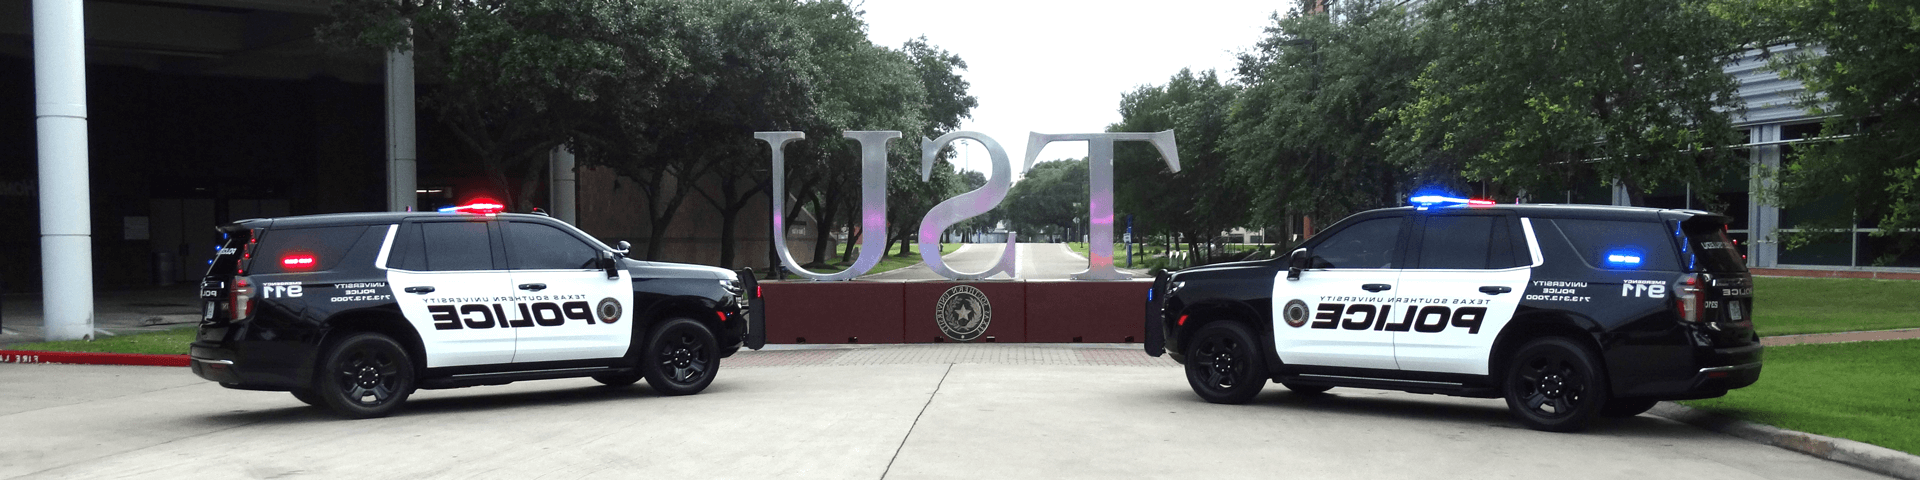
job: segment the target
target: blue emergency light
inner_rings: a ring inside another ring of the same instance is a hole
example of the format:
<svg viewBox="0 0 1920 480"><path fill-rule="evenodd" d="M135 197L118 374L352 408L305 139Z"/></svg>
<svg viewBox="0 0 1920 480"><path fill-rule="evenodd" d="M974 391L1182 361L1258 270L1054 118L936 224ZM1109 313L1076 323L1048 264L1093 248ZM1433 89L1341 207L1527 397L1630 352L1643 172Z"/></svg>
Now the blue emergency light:
<svg viewBox="0 0 1920 480"><path fill-rule="evenodd" d="M1608 266L1616 268L1638 268L1642 263L1642 257L1640 253L1636 251L1626 250L1618 250L1607 253L1605 260Z"/></svg>

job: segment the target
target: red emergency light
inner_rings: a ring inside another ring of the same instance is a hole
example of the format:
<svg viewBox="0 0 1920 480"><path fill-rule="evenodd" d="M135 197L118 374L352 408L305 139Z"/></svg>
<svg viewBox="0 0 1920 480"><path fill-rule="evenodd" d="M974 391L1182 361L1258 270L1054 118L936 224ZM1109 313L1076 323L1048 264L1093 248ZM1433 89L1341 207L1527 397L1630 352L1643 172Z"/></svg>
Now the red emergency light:
<svg viewBox="0 0 1920 480"><path fill-rule="evenodd" d="M284 268L291 269L307 269L312 268L317 264L317 260L315 256L309 253L292 253L282 258L281 262Z"/></svg>

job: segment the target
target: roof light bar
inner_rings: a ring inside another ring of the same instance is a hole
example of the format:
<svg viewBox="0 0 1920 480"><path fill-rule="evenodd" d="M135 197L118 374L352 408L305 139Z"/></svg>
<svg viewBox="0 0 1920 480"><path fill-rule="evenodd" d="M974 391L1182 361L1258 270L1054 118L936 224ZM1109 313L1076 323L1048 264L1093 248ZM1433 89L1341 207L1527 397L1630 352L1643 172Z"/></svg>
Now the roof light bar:
<svg viewBox="0 0 1920 480"><path fill-rule="evenodd" d="M438 209L439 213L462 213L492 215L504 212L504 205L500 203L490 200L477 200L465 205L451 206Z"/></svg>
<svg viewBox="0 0 1920 480"><path fill-rule="evenodd" d="M1471 199L1432 194L1424 194L1409 198L1410 202L1419 210L1425 210L1434 206L1449 207L1467 206L1471 207L1488 206L1495 205L1495 201L1484 199Z"/></svg>

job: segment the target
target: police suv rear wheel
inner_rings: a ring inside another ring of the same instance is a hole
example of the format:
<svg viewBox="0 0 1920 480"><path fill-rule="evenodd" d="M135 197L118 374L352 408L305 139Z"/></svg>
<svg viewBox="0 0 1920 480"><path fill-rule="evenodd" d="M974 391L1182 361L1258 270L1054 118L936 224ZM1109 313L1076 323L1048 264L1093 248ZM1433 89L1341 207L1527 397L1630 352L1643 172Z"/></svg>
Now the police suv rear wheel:
<svg viewBox="0 0 1920 480"><path fill-rule="evenodd" d="M337 342L324 354L316 385L316 393L335 412L350 418L372 418L386 416L402 404L416 387L412 361L399 343L380 333L363 332L353 334Z"/></svg>
<svg viewBox="0 0 1920 480"><path fill-rule="evenodd" d="M688 395L700 392L712 382L719 366L719 350L714 334L704 325L689 318L673 318L655 325L648 336L640 367L649 385L664 395Z"/></svg>
<svg viewBox="0 0 1920 480"><path fill-rule="evenodd" d="M1252 335L1244 325L1233 322L1214 322L1204 327L1191 338L1184 368L1191 387L1202 398L1210 403L1241 404L1250 401L1258 394L1267 382L1266 366Z"/></svg>
<svg viewBox="0 0 1920 480"><path fill-rule="evenodd" d="M1530 428L1543 431L1570 432L1585 428L1591 419L1601 411L1609 396L1605 377L1594 354L1584 345L1565 337L1545 337L1532 340L1520 347L1509 362L1505 382L1505 398L1512 413L1521 423Z"/></svg>

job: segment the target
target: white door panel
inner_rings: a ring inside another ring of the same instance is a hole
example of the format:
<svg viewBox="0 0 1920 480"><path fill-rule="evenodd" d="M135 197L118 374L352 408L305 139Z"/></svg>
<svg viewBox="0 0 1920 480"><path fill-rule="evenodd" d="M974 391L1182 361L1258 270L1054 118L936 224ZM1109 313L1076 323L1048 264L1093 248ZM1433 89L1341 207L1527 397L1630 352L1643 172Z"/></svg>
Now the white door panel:
<svg viewBox="0 0 1920 480"><path fill-rule="evenodd" d="M1386 320L1376 306L1390 303L1401 269L1310 269L1302 272L1299 280L1288 280L1286 271L1279 272L1274 281L1273 306L1275 349L1285 364L1385 369L1397 369L1393 348L1393 333L1378 328ZM1372 292L1365 289L1366 285L1386 285L1388 289Z"/></svg>
<svg viewBox="0 0 1920 480"><path fill-rule="evenodd" d="M1512 318L1530 277L1531 269L1526 266L1500 270L1433 270L1411 269L1401 272L1399 287L1403 292L1395 306L1398 311L1412 314L1410 327L1394 333L1396 357L1401 368L1414 371L1486 375L1491 347L1498 334Z"/></svg>
<svg viewBox="0 0 1920 480"><path fill-rule="evenodd" d="M515 286L514 299L520 310L512 315L532 320L536 326L518 329L519 337L513 361L517 363L621 357L627 352L632 336L632 283L628 272L620 270L617 278L608 278L604 270L514 270L511 275ZM524 288L534 285L545 285L537 291Z"/></svg>
<svg viewBox="0 0 1920 480"><path fill-rule="evenodd" d="M501 301L510 295L510 277L506 271L466 271L418 272L390 269L387 276L395 299L404 315L421 337L428 368L507 363L513 360L516 339L514 330L497 314L513 304ZM433 288L430 293L407 292L407 288Z"/></svg>

